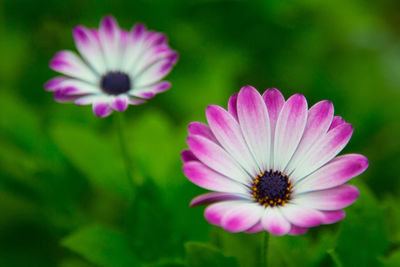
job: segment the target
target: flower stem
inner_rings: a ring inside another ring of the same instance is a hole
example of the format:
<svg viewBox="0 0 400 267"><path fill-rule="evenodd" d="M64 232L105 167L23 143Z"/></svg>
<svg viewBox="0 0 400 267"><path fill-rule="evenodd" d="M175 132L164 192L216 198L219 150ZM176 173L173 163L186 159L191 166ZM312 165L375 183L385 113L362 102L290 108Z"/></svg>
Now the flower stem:
<svg viewBox="0 0 400 267"><path fill-rule="evenodd" d="M118 114L114 114L118 136L121 152L123 159L127 175L127 178L131 188L132 193L134 193L136 188L134 179L133 178L131 166L131 160L127 149L127 145L124 133L124 124L123 113L116 113Z"/></svg>
<svg viewBox="0 0 400 267"><path fill-rule="evenodd" d="M261 241L260 248L261 246L260 255L260 266L265 267L269 266L268 265L267 258L267 254L269 239L269 233L266 231L264 231L261 235Z"/></svg>

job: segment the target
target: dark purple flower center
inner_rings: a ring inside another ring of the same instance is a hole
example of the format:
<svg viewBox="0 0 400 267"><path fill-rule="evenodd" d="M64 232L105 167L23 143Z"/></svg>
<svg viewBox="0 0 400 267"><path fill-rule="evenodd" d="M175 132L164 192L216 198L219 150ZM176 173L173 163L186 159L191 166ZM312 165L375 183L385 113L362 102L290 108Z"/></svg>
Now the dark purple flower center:
<svg viewBox="0 0 400 267"><path fill-rule="evenodd" d="M291 193L291 189L292 187L289 180L289 177L277 171L266 171L254 179L252 188L253 190L253 198L261 204L265 206L280 206L286 204L289 200Z"/></svg>
<svg viewBox="0 0 400 267"><path fill-rule="evenodd" d="M104 92L109 94L116 95L129 91L131 87L131 82L129 77L127 74L120 72L109 72L103 76L100 83L101 87Z"/></svg>

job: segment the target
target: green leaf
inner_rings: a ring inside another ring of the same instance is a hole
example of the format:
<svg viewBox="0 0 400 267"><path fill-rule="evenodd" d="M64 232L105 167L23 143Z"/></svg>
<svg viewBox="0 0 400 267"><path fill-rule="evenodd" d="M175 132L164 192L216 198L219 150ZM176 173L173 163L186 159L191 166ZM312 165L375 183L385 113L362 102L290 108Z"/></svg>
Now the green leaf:
<svg viewBox="0 0 400 267"><path fill-rule="evenodd" d="M174 252L181 247L181 241L176 239L180 235L175 235L171 228L171 217L174 216L173 212L167 209L164 203L163 196L155 183L146 176L144 184L136 188L135 194L135 198L129 207L127 213L127 237L131 240L130 244L141 260L148 262L153 262L164 257L172 257Z"/></svg>
<svg viewBox="0 0 400 267"><path fill-rule="evenodd" d="M188 266L193 267L213 266L218 267L228 266L230 267L239 266L235 258L229 257L224 256L220 250L214 247L209 244L197 242L186 242L185 245L187 264Z"/></svg>
<svg viewBox="0 0 400 267"><path fill-rule="evenodd" d="M141 266L141 265L129 247L128 241L122 233L99 226L90 226L85 228L81 229L62 240L62 245L68 248L93 263L102 266L118 267L131 266Z"/></svg>
<svg viewBox="0 0 400 267"><path fill-rule="evenodd" d="M262 238L262 234L255 234L237 233L233 234L226 231L221 228L217 227L213 227L212 238L215 245L221 248L221 249L227 256L231 256L236 257L241 266L258 266L260 259L260 247Z"/></svg>
<svg viewBox="0 0 400 267"><path fill-rule="evenodd" d="M399 267L400 265L400 249L397 249L397 250L391 253L387 258L382 260L382 264L383 263L385 267Z"/></svg>
<svg viewBox="0 0 400 267"><path fill-rule="evenodd" d="M279 237L270 235L267 257L270 266L317 266L328 256L327 251L331 250L334 246L334 236L329 232L320 232L324 229L310 229L307 234L300 236L285 236ZM313 231L317 231L316 235L312 237Z"/></svg>
<svg viewBox="0 0 400 267"><path fill-rule="evenodd" d="M139 169L142 174L153 179L156 184L168 190L173 182L181 184L181 181L171 178L170 174L178 167L176 163L180 161L180 153L184 146L184 142L186 133L186 129L176 127L166 115L159 111L154 109L150 109L131 121L126 120L127 129L126 134L128 142L129 152L133 154L134 164L133 168Z"/></svg>
<svg viewBox="0 0 400 267"><path fill-rule="evenodd" d="M347 210L347 214L346 218L342 223L342 227L338 235L336 251L340 259L344 266L376 266L378 263L378 258L384 255L388 247L388 239L385 231L384 220L384 213L382 208L372 193L367 187L360 183L357 183L361 193L359 199L351 206Z"/></svg>
<svg viewBox="0 0 400 267"><path fill-rule="evenodd" d="M388 237L390 242L400 244L400 211L399 207L400 199L397 198L393 196L388 195L383 202L383 207L385 211L386 216L385 217L386 228L388 233L391 233Z"/></svg>
<svg viewBox="0 0 400 267"><path fill-rule="evenodd" d="M46 160L47 165L55 169L60 166L60 156L54 144L50 142L48 137L46 135L41 124L40 117L36 112L25 103L16 97L13 93L9 93L6 88L5 92L0 91L0 106L2 107L2 111L0 115L0 131L12 141L23 149L25 149L27 154L34 154L34 156L38 161L42 158Z"/></svg>
<svg viewBox="0 0 400 267"><path fill-rule="evenodd" d="M53 139L59 148L72 164L86 176L93 185L102 187L115 193L125 197L130 197L131 191L124 165L117 145L118 143L115 137L111 138L108 136L102 136L95 130L76 125L59 123L54 126L51 131Z"/></svg>

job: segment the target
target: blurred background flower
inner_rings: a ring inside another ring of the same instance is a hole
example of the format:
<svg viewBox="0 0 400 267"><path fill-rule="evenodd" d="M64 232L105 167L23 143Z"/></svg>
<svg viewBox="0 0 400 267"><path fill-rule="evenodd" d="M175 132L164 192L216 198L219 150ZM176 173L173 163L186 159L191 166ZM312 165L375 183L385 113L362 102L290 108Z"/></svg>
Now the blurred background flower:
<svg viewBox="0 0 400 267"><path fill-rule="evenodd" d="M307 235L299 237L274 237L270 238L269 259L271 266L329 266L339 262L346 266L376 266L382 263L394 266L399 257L400 231L400 178L400 121L400 57L399 2L395 0L369 1L346 0L308 1L257 1L251 4L246 1L229 0L169 1L150 0L126 1L59 1L3 0L0 5L0 103L2 110L0 117L0 213L0 259L3 266L138 266L142 262L168 266L189 263L193 266L205 266L210 261L230 265L256 266L260 236L221 232L203 221L203 209L189 209L188 204L193 196L203 192L185 178L181 171L180 153L185 147L186 128L190 121L204 121L204 110L208 104L226 105L226 99L244 85L251 84L261 91L277 86L286 97L298 92L306 96L311 105L322 99L330 99L335 105L335 112L354 125L354 135L342 154L355 151L369 158L370 166L361 178L353 181L361 192L357 202L345 210L350 220L309 230ZM168 77L174 89L151 100L151 105L131 106L125 113L129 146L137 180L143 182L137 194L139 201L129 201L130 191L111 118L97 119L89 108L57 104L43 88L43 83L55 74L47 66L55 51L74 47L71 29L79 24L95 29L103 14L114 14L121 28L127 29L140 20L148 27L167 34L170 42L180 55L179 62Z"/></svg>
<svg viewBox="0 0 400 267"><path fill-rule="evenodd" d="M129 104L136 105L145 103L145 99L153 98L156 94L169 89L170 83L165 81L159 82L170 71L177 61L178 54L167 45L167 37L163 34L152 31L147 31L143 24L137 24L129 31L121 29L113 16L105 16L100 23L99 29L89 29L83 26L76 26L73 31L74 40L81 57L71 50L64 50L57 53L50 62L50 68L65 75L53 78L45 84L45 90L53 91L55 100L59 102L73 102L78 105L92 105L94 114L99 117L107 117L113 110L121 112L125 111Z"/></svg>

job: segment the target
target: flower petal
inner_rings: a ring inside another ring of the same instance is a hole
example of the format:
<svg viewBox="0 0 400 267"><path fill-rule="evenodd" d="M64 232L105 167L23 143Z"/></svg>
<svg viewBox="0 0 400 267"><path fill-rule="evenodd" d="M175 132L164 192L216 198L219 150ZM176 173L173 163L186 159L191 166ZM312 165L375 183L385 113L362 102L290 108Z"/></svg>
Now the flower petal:
<svg viewBox="0 0 400 267"><path fill-rule="evenodd" d="M228 112L238 121L237 107L237 103L238 93L237 93L233 95L229 98L228 105Z"/></svg>
<svg viewBox="0 0 400 267"><path fill-rule="evenodd" d="M70 93L73 94L77 95L88 94L100 94L103 92L96 85L79 80L70 78L65 78L58 82L59 83L53 85L53 90L56 91L62 89L71 87L76 89L75 90L75 91Z"/></svg>
<svg viewBox="0 0 400 267"><path fill-rule="evenodd" d="M208 221L212 224L220 226L221 224L222 217L231 210L236 208L242 204L248 202L237 200L233 201L228 201L220 202L213 204L212 204L205 209L204 214L205 217L207 221Z"/></svg>
<svg viewBox="0 0 400 267"><path fill-rule="evenodd" d="M215 170L223 175L235 180L244 184L248 184L251 182L251 178L244 172L230 156L229 154L218 145L206 138L201 136L190 136L187 138L187 142L191 150L197 158L210 168Z"/></svg>
<svg viewBox="0 0 400 267"><path fill-rule="evenodd" d="M306 125L303 135L299 144L294 154L285 170L285 173L290 173L296 168L298 163L303 159L305 155L310 149L316 141L326 134L331 124L333 117L334 111L333 104L329 101L320 101L310 108Z"/></svg>
<svg viewBox="0 0 400 267"><path fill-rule="evenodd" d="M203 194L193 199L190 204L190 207L193 207L203 205L212 204L218 202L226 201L231 200L250 200L249 198L243 195L234 194L230 193L218 192L213 192L209 193Z"/></svg>
<svg viewBox="0 0 400 267"><path fill-rule="evenodd" d="M103 73L106 71L103 53L99 42L95 35L89 30L85 27L81 26L76 26L73 31L73 36L78 50L82 56L92 67L99 74Z"/></svg>
<svg viewBox="0 0 400 267"><path fill-rule="evenodd" d="M184 163L191 161L199 161L195 156L190 150L186 150L182 151L181 155L181 159L183 162Z"/></svg>
<svg viewBox="0 0 400 267"><path fill-rule="evenodd" d="M104 102L96 102L94 103L93 104L93 111L96 116L101 117L105 117L111 114L112 112L112 110L108 103Z"/></svg>
<svg viewBox="0 0 400 267"><path fill-rule="evenodd" d="M245 186L218 173L209 168L200 162L196 161L185 162L183 167L183 171L186 177L192 182L197 185L206 189L221 192L240 193L244 194L248 194L248 190Z"/></svg>
<svg viewBox="0 0 400 267"><path fill-rule="evenodd" d="M79 93L78 92L77 88L71 87L64 87L66 88L61 88L56 90L54 93L54 97L55 101L63 103L64 102L72 102L74 101L82 95L77 94Z"/></svg>
<svg viewBox="0 0 400 267"><path fill-rule="evenodd" d="M207 120L209 124L212 131L219 142L230 155L250 174L256 177L261 171L254 160L244 139L239 125L232 115L222 108L214 105L207 106L206 112Z"/></svg>
<svg viewBox="0 0 400 267"><path fill-rule="evenodd" d="M285 218L291 223L295 225L300 227L307 228L319 225L323 223L325 219L325 217L322 212L319 211L311 208L294 204L289 203L284 206L281 210Z"/></svg>
<svg viewBox="0 0 400 267"><path fill-rule="evenodd" d="M137 98L138 97L128 96L128 103L131 105L140 105L146 103L146 100Z"/></svg>
<svg viewBox="0 0 400 267"><path fill-rule="evenodd" d="M342 210L335 210L333 211L320 211L325 215L324 224L330 224L335 223L345 218L345 212Z"/></svg>
<svg viewBox="0 0 400 267"><path fill-rule="evenodd" d="M303 134L307 119L307 102L304 96L299 94L295 94L288 99L283 106L277 121L274 142L274 170L284 170L287 164L291 158L297 147Z"/></svg>
<svg viewBox="0 0 400 267"><path fill-rule="evenodd" d="M313 173L302 180L299 181L295 186L295 192L298 194L305 192L326 189L334 187L345 183L352 178L360 174L365 171L368 166L368 160L365 156L357 154L347 154L334 159Z"/></svg>
<svg viewBox="0 0 400 267"><path fill-rule="evenodd" d="M112 109L113 109L117 111L122 112L126 110L128 106L128 97L125 95L120 95L116 97L111 101L111 105Z"/></svg>
<svg viewBox="0 0 400 267"><path fill-rule="evenodd" d="M338 210L346 207L353 203L357 199L359 195L359 191L356 187L349 185L343 185L333 188L324 190L316 191L305 193L298 195L297 194L293 196L293 203L314 209L323 210Z"/></svg>
<svg viewBox="0 0 400 267"><path fill-rule="evenodd" d="M106 16L100 21L99 37L105 60L107 66L107 70L114 71L118 69L121 57L120 45L121 39L121 31L114 17L110 16Z"/></svg>
<svg viewBox="0 0 400 267"><path fill-rule="evenodd" d="M262 96L264 100L267 107L270 121L271 125L271 133L274 135L277 121L282 108L285 102L285 100L283 96L280 92L280 91L274 88L271 88L266 90Z"/></svg>
<svg viewBox="0 0 400 267"><path fill-rule="evenodd" d="M292 224L291 227L291 228L288 234L291 235L301 235L305 234L308 230L308 228L304 228L300 227L297 226Z"/></svg>
<svg viewBox="0 0 400 267"><path fill-rule="evenodd" d="M166 45L164 46L157 46L149 47L144 53L138 60L130 72L133 77L134 75L134 77L145 69L150 67L152 65L160 61L166 61L173 65L177 62L178 57L178 53L175 51L171 49Z"/></svg>
<svg viewBox="0 0 400 267"><path fill-rule="evenodd" d="M344 147L350 139L353 132L353 125L346 123L340 125L336 127L330 131L323 137L318 140L309 151L298 164L297 168L290 175L292 181L294 182L298 181L313 172L336 156Z"/></svg>
<svg viewBox="0 0 400 267"><path fill-rule="evenodd" d="M275 208L268 207L265 212L264 216L262 218L262 224L264 228L265 229L272 234L275 235L279 236L287 234L290 231L291 227L290 223L287 220L283 215L280 208L278 207L273 207Z"/></svg>
<svg viewBox="0 0 400 267"><path fill-rule="evenodd" d="M76 105L82 106L86 105L90 105L96 102L108 102L108 97L103 96L105 95L93 94L88 94L90 95L81 96L74 101Z"/></svg>
<svg viewBox="0 0 400 267"><path fill-rule="evenodd" d="M238 103L237 108L239 123L244 137L248 146L252 152L257 163L261 171L269 170L272 166L270 166L270 155L271 145L270 138L271 134L270 127L270 123L267 108L261 96L256 89L250 86L245 86L240 91L238 97Z"/></svg>
<svg viewBox="0 0 400 267"><path fill-rule="evenodd" d="M260 221L253 226L245 231L246 233L251 234L260 232L265 230L261 223L261 221Z"/></svg>
<svg viewBox="0 0 400 267"><path fill-rule="evenodd" d="M46 84L44 86L45 90L48 91L53 91L57 89L61 83L67 79L68 79L67 77L63 76L60 76L53 78L46 82Z"/></svg>
<svg viewBox="0 0 400 267"><path fill-rule="evenodd" d="M330 127L329 130L331 130L336 127L340 125L345 123L345 121L342 117L338 116L335 116L333 119Z"/></svg>
<svg viewBox="0 0 400 267"><path fill-rule="evenodd" d="M135 88L128 94L142 98L147 99L154 97L157 94L166 91L171 87L171 83L166 81L163 81L147 87L137 88Z"/></svg>
<svg viewBox="0 0 400 267"><path fill-rule="evenodd" d="M264 212L264 207L263 207L257 203L244 203L236 207L224 214L221 221L222 227L226 230L230 232L239 232L244 231L254 226L261 218Z"/></svg>
<svg viewBox="0 0 400 267"><path fill-rule="evenodd" d="M189 135L197 135L202 136L212 141L217 144L219 144L217 140L211 130L209 126L200 122L193 122L189 124L188 129Z"/></svg>
<svg viewBox="0 0 400 267"><path fill-rule="evenodd" d="M150 86L164 77L169 73L172 68L174 64L168 59L164 59L158 61L147 68L145 69L141 72L137 74L131 75L134 82L134 86L137 87L145 87Z"/></svg>
<svg viewBox="0 0 400 267"><path fill-rule="evenodd" d="M80 79L88 82L93 84L97 84L98 77L75 53L71 51L65 51L67 50L58 52L50 62L50 68L56 71L72 77Z"/></svg>

